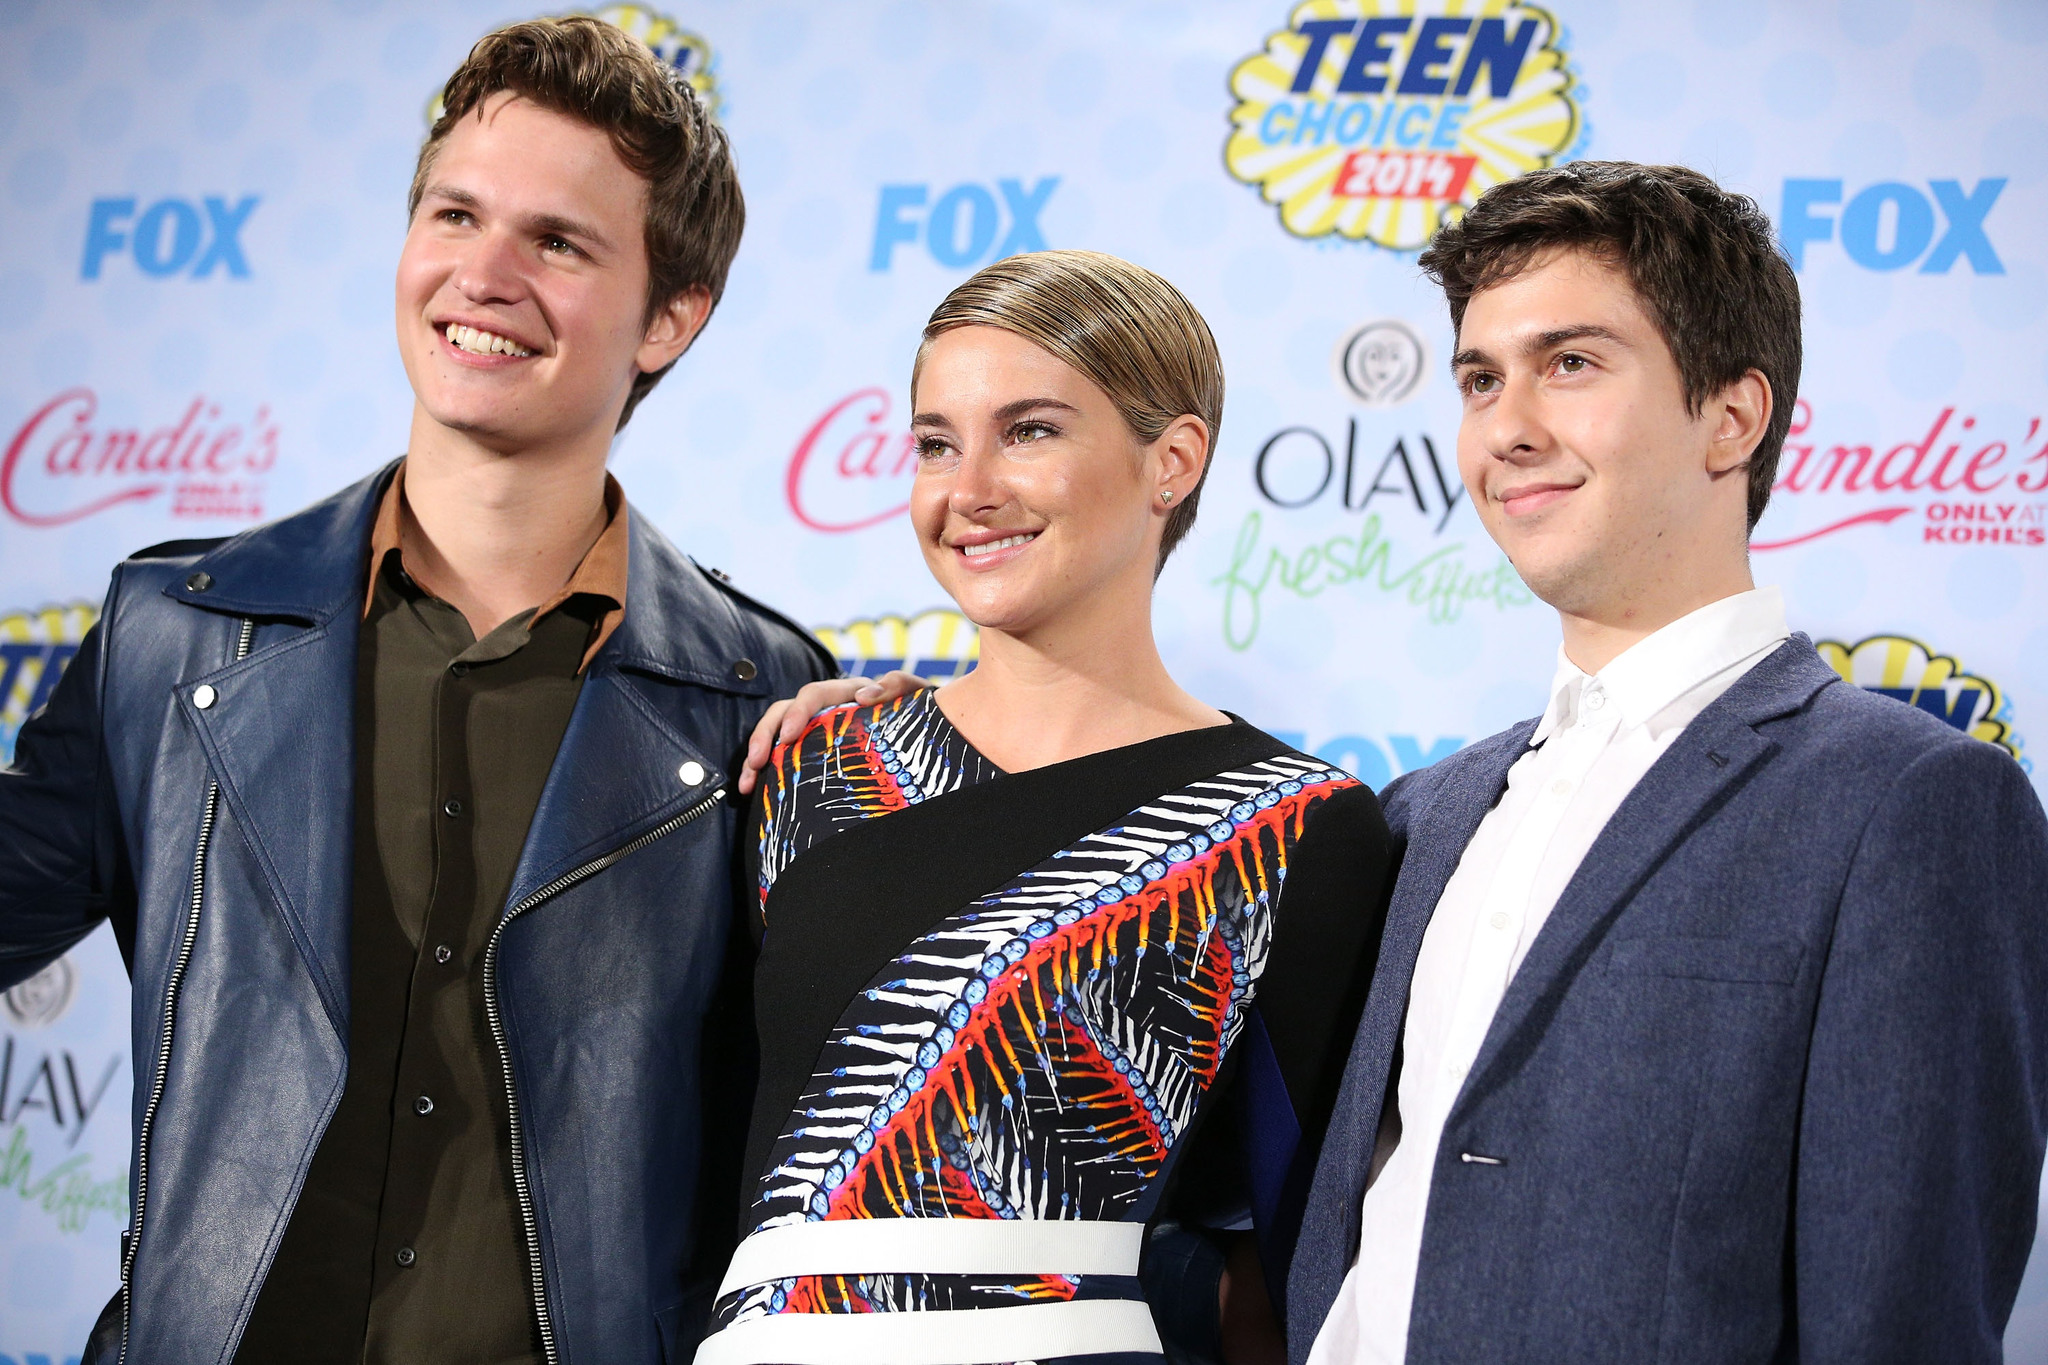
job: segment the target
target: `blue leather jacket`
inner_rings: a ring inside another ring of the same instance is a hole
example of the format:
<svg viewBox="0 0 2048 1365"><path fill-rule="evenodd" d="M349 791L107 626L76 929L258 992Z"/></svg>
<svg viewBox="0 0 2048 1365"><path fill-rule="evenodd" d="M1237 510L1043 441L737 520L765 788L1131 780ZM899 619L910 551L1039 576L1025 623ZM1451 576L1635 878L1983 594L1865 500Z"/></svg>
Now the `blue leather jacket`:
<svg viewBox="0 0 2048 1365"><path fill-rule="evenodd" d="M93 1334L87 1362L213 1363L231 1359L321 1136L341 1097L347 1064L355 660L370 522L389 469L297 515L225 540L157 546L117 567L103 613L43 712L20 731L15 767L0 774L0 989L28 976L110 918L132 972L136 1142L123 1285ZM735 854L744 820L724 786L764 702L837 669L810 636L707 576L634 513L625 619L593 660L527 838L486 963L487 1012L512 1094L515 1186L528 1234L537 1309L550 1362L609 1365L686 1360L730 1236L730 1218L707 1201L707 1151L744 1129L745 1095L721 1092L719 1078L749 1064L744 1036L727 1036L748 995L732 988L727 946L740 890Z"/></svg>

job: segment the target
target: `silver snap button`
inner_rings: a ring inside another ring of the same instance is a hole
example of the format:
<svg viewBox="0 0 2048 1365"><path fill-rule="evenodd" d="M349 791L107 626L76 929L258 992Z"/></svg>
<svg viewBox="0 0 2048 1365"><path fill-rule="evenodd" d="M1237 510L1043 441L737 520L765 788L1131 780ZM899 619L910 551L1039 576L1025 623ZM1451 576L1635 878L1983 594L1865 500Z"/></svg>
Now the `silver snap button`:
<svg viewBox="0 0 2048 1365"><path fill-rule="evenodd" d="M682 763L678 771L678 775L683 784L690 786L700 785L706 778L706 770L698 761L693 760Z"/></svg>
<svg viewBox="0 0 2048 1365"><path fill-rule="evenodd" d="M754 662L748 659L742 658L734 663L732 670L735 677L742 681L752 681L757 675L758 671Z"/></svg>
<svg viewBox="0 0 2048 1365"><path fill-rule="evenodd" d="M211 708L219 695L213 686L206 684L201 684L194 689L192 695L192 702L196 709L203 710Z"/></svg>

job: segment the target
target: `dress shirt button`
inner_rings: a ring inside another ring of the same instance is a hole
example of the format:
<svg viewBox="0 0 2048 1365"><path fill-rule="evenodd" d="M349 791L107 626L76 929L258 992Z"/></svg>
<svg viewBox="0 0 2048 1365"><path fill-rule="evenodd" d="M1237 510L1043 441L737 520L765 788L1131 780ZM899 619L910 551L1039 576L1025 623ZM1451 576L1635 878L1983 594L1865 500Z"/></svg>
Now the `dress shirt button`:
<svg viewBox="0 0 2048 1365"><path fill-rule="evenodd" d="M1569 795L1573 785L1568 779L1559 779L1552 784L1551 790L1552 794L1561 797Z"/></svg>
<svg viewBox="0 0 2048 1365"><path fill-rule="evenodd" d="M459 797L450 797L444 802L443 809L445 814L451 817L458 817L464 812L464 804Z"/></svg>
<svg viewBox="0 0 2048 1365"><path fill-rule="evenodd" d="M408 1246L399 1249L395 1254L395 1261L401 1268L411 1268L415 1263L417 1258L414 1249Z"/></svg>
<svg viewBox="0 0 2048 1365"><path fill-rule="evenodd" d="M1462 1064L1456 1062L1446 1063L1446 1073L1454 1079L1462 1079L1466 1073L1466 1067Z"/></svg>
<svg viewBox="0 0 2048 1365"><path fill-rule="evenodd" d="M201 684L192 691L192 702L195 708L201 710L210 709L216 702L218 694L213 686L206 684Z"/></svg>
<svg viewBox="0 0 2048 1365"><path fill-rule="evenodd" d="M1496 912L1491 915L1489 922L1495 930L1505 930L1509 923L1509 918L1505 912Z"/></svg>
<svg viewBox="0 0 2048 1365"><path fill-rule="evenodd" d="M1584 698L1584 705L1587 710L1598 710L1605 706L1605 698L1603 693L1598 691L1588 691Z"/></svg>
<svg viewBox="0 0 2048 1365"><path fill-rule="evenodd" d="M691 760L683 763L678 770L678 775L683 784L687 786L695 786L701 784L706 776L706 771L701 763Z"/></svg>
<svg viewBox="0 0 2048 1365"><path fill-rule="evenodd" d="M442 944L436 946L434 950L434 956L437 963L445 964L450 961L453 955L450 945Z"/></svg>
<svg viewBox="0 0 2048 1365"><path fill-rule="evenodd" d="M734 663L732 670L735 677L742 681L751 681L756 677L758 671L754 662L748 659L742 658Z"/></svg>
<svg viewBox="0 0 2048 1365"><path fill-rule="evenodd" d="M424 1116L431 1114L434 1108L434 1103L430 1096L422 1094L415 1099L413 1106L417 1115Z"/></svg>

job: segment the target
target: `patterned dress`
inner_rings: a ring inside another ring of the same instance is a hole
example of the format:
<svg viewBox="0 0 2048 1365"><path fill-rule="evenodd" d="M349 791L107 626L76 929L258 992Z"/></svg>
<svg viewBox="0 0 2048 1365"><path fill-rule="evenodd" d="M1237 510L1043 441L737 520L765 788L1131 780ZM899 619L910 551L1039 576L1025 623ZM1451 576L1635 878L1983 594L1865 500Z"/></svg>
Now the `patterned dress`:
<svg viewBox="0 0 2048 1365"><path fill-rule="evenodd" d="M1055 1267L984 1274L854 1263L748 1282L748 1256L792 1226L850 1220L967 1220L1029 1222L1025 1235L1057 1238L1078 1224L1122 1223L1134 1250L1147 1225L1175 1213L1175 1172L1192 1146L1212 1147L1235 1172L1235 1212L1257 1226L1269 1271L1283 1270L1316 1148L1375 956L1391 855L1375 798L1354 779L1241 723L1187 732L1019 774L1003 774L970 746L926 691L880 707L821 714L764 773L759 845L762 951L755 985L762 1074L747 1152L753 1199L700 1362L854 1360L1006 1361L1000 1341L1031 1342L1051 1319L989 1310L1091 1303L1106 1350L1069 1350L1037 1359L1157 1361L1135 1257L1072 1274ZM794 1338L749 1330L786 1315L836 1315L850 1336ZM979 1328L969 1352L929 1332L938 1322Z"/></svg>

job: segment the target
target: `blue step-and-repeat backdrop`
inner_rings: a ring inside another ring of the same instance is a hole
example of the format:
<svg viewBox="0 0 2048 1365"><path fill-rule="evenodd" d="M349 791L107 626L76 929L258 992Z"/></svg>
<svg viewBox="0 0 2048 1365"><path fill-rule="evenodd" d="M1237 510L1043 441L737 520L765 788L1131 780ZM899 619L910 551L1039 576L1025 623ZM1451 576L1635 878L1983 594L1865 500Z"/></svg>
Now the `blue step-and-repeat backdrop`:
<svg viewBox="0 0 2048 1365"><path fill-rule="evenodd" d="M751 212L727 296L698 345L634 418L612 461L631 498L695 557L817 628L852 670L956 675L975 659L976 637L928 579L907 523L906 375L922 319L952 285L1000 254L1074 245L1121 254L1164 273L1204 310L1224 351L1231 391L1199 527L1160 581L1156 614L1167 661L1192 690L1380 784L1540 709L1557 629L1483 533L1457 481L1446 311L1413 262L1434 226L1501 179L1581 156L1684 162L1754 196L1776 220L1806 297L1807 367L1775 500L1756 536L1755 567L1847 678L1963 728L2034 772L2027 735L2048 746L2048 37L2048 0L1232 0L1228 3L758 3L658 0L601 10L689 73L731 132ZM393 344L392 285L411 167L440 83L482 31L552 9L531 0L0 0L0 723L0 755L69 661L123 552L170 538L221 535L294 510L401 452L411 399ZM0 1000L0 1365L64 1365L114 1287L130 1162L126 978L105 931ZM2011 1360L2048 1363L2048 1256L2036 1256L2007 1338Z"/></svg>

